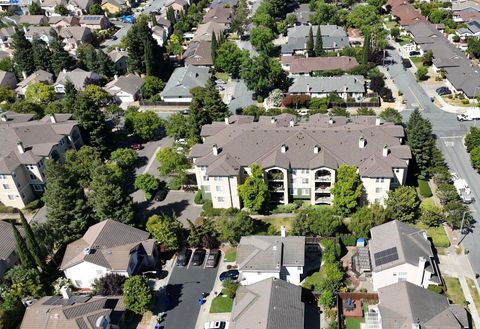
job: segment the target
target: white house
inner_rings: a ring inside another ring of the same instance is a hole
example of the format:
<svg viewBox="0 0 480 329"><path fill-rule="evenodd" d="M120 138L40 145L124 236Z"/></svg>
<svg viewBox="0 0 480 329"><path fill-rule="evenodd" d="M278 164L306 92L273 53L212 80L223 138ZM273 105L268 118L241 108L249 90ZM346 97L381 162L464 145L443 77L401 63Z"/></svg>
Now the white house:
<svg viewBox="0 0 480 329"><path fill-rule="evenodd" d="M104 276L109 273L115 273L129 277L128 276L139 274L146 268L155 268L158 254L158 249L153 239L149 239L149 233L132 227L114 220L106 220L90 227L81 239L76 240L68 245L60 268L76 288L89 289L95 280Z"/></svg>
<svg viewBox="0 0 480 329"><path fill-rule="evenodd" d="M141 88L144 83L144 79L134 74L128 74L128 75L117 77L106 85L104 88L107 92L114 96L117 100L123 104L127 104L133 102L137 100L139 96Z"/></svg>
<svg viewBox="0 0 480 329"><path fill-rule="evenodd" d="M288 90L290 94L301 95L307 95L313 98L322 98L327 96L332 93L336 94L346 101L350 98L352 98L357 101L361 100L366 92L365 81L363 76L343 75L345 76L325 77L321 77L299 76L294 79L293 83Z"/></svg>
<svg viewBox="0 0 480 329"><path fill-rule="evenodd" d="M165 87L161 93L161 97L164 102L169 103L175 102L188 104L192 101L192 96L190 90L196 87L204 87L211 75L209 67L203 67L190 65L184 67L176 68L170 77Z"/></svg>
<svg viewBox="0 0 480 329"><path fill-rule="evenodd" d="M242 237L237 248L237 257L236 261L240 274L239 280L242 285L250 285L269 278L278 278L297 285L300 283L305 263L305 237L297 236L290 236L286 237L284 228L282 228L282 236L250 236Z"/></svg>
<svg viewBox="0 0 480 329"><path fill-rule="evenodd" d="M371 259L372 269L373 289L377 290L383 287L402 281L407 281L416 285L426 288L431 284L437 285L441 283L440 275L437 264L434 257L430 242L427 238L426 232L418 230L406 224L396 221L392 221L375 227L370 230L371 236L369 243L369 250Z"/></svg>
<svg viewBox="0 0 480 329"><path fill-rule="evenodd" d="M54 89L57 94L65 94L65 86L68 81L72 82L75 87L77 91L83 90L87 84L92 84L99 83L101 77L97 73L93 72L88 72L83 70L79 68L77 68L71 71L62 70L59 74L54 84Z"/></svg>

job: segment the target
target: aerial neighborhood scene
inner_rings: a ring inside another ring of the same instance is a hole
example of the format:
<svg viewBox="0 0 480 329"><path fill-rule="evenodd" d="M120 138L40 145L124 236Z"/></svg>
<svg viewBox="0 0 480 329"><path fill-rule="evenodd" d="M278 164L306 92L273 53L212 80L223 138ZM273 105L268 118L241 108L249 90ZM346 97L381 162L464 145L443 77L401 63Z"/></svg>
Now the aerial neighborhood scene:
<svg viewBox="0 0 480 329"><path fill-rule="evenodd" d="M0 329L480 329L480 127L475 127L480 117L480 0L0 0Z"/></svg>

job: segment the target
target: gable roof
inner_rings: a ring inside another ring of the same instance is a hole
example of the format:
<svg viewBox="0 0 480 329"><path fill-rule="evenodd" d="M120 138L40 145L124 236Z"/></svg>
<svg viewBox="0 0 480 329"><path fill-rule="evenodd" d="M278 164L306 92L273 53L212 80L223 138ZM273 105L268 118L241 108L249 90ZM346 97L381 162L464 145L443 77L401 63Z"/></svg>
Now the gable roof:
<svg viewBox="0 0 480 329"><path fill-rule="evenodd" d="M140 90L144 83L144 79L132 73L126 75L118 77L118 79L115 79L110 82L104 87L106 91L113 95L117 94L117 93L122 91L131 95L136 95Z"/></svg>
<svg viewBox="0 0 480 329"><path fill-rule="evenodd" d="M211 41L201 41L199 42L191 42L186 50L182 56L186 65L209 66L213 66L213 61L211 51Z"/></svg>
<svg viewBox="0 0 480 329"><path fill-rule="evenodd" d="M43 70L37 70L30 75L25 79L21 81L17 84L18 87L23 88L28 86L29 84L42 82L41 83L49 84L53 83L53 74Z"/></svg>
<svg viewBox="0 0 480 329"><path fill-rule="evenodd" d="M284 59L289 62L290 68L289 72L293 74L300 73L309 73L315 71L334 70L338 69L347 70L353 69L354 67L359 66L357 60L353 57L346 56L326 57L308 57L286 56L282 56L282 64L284 64Z"/></svg>
<svg viewBox="0 0 480 329"><path fill-rule="evenodd" d="M212 9L209 10L205 15L203 19L203 23L212 22L220 23L224 23L225 24L230 23L232 17L233 11L232 7L217 6Z"/></svg>
<svg viewBox="0 0 480 329"><path fill-rule="evenodd" d="M161 97L174 97L178 96L187 97L191 96L190 90L196 87L204 87L211 75L208 67L204 67L189 65L184 67L176 68L170 77L164 89L161 93Z"/></svg>
<svg viewBox="0 0 480 329"><path fill-rule="evenodd" d="M225 29L225 24L212 21L208 21L210 22L200 24L194 34L192 41L211 41L212 35L213 31L217 37L221 35Z"/></svg>
<svg viewBox="0 0 480 329"><path fill-rule="evenodd" d="M301 288L276 278L269 278L247 286L240 286L237 291L233 304L231 319L230 328L235 329L281 329L304 328L305 307L301 300Z"/></svg>
<svg viewBox="0 0 480 329"><path fill-rule="evenodd" d="M322 77L300 76L294 78L293 84L289 88L289 93L325 93L336 92L363 93L366 91L364 77L357 75L342 75L344 76Z"/></svg>
<svg viewBox="0 0 480 329"><path fill-rule="evenodd" d="M97 73L93 72L86 71L79 68L69 71L64 70L60 72L54 85L62 84L63 85L69 80L72 82L77 90L83 90L86 84L92 81L98 81L101 79Z"/></svg>
<svg viewBox="0 0 480 329"><path fill-rule="evenodd" d="M16 254L16 242L11 224L8 222L1 220L0 223L0 278L7 269L15 264L10 263L9 259ZM21 226L19 227L20 234L22 232ZM9 262L6 261L9 260Z"/></svg>

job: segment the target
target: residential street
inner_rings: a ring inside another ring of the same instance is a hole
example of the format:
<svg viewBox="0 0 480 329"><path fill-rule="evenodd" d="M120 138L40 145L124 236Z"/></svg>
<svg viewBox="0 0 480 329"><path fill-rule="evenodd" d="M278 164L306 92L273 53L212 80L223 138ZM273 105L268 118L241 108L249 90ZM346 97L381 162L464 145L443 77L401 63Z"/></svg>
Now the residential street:
<svg viewBox="0 0 480 329"><path fill-rule="evenodd" d="M418 103L423 109L423 115L431 121L434 133L437 137L437 143L443 154L451 170L459 174L460 177L466 179L474 195L475 199L480 201L480 176L471 166L469 157L462 142L463 137L467 133L470 126L475 124L471 122L460 122L456 120L456 115L441 110L434 104L430 100L422 88L417 82L413 74L408 70L404 71L398 50L389 50L390 54L397 64L390 65L390 72L398 88L402 91L407 102L407 109L412 109L411 103ZM480 273L480 224L474 224L473 232L467 235L462 242L463 246L469 250L468 258L475 273ZM473 218L478 221L478 214L480 214L480 204L477 200L471 206ZM406 122L411 111L405 109L402 113Z"/></svg>

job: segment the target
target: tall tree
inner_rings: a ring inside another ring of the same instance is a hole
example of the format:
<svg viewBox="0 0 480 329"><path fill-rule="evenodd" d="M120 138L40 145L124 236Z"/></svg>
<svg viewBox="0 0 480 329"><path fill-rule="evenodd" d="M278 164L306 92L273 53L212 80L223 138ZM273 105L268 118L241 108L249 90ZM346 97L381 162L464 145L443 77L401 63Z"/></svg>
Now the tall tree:
<svg viewBox="0 0 480 329"><path fill-rule="evenodd" d="M43 270L46 268L45 259L44 248L38 242L34 234L30 225L27 221L25 217L21 211L20 214L20 221L23 229L26 246L32 258L37 266Z"/></svg>
<svg viewBox="0 0 480 329"><path fill-rule="evenodd" d="M421 176L426 177L429 175L428 170L432 163L432 154L435 143L432 133L431 122L423 118L418 109L415 109L410 116L407 126L407 140L412 152L415 163Z"/></svg>
<svg viewBox="0 0 480 329"><path fill-rule="evenodd" d="M163 56L163 51L157 44L148 25L148 17L141 17L134 23L128 32L126 38L126 42L128 54L128 68L129 72L145 73L149 75L159 75Z"/></svg>
<svg viewBox="0 0 480 329"><path fill-rule="evenodd" d="M182 224L174 217L162 216L156 215L152 215L148 220L146 226L147 231L151 234L153 238L161 244L164 245L167 250L174 250L178 249L180 241L180 235L183 228Z"/></svg>
<svg viewBox="0 0 480 329"><path fill-rule="evenodd" d="M258 94L265 94L270 89L275 86L281 89L285 83L286 79L285 73L281 67L280 63L264 54L260 54L260 55L250 60L245 61L245 62L242 66L240 77L244 79L249 89L254 91Z"/></svg>
<svg viewBox="0 0 480 329"><path fill-rule="evenodd" d="M25 38L25 32L21 29L16 29L15 33L12 38L13 58L14 66L17 76L21 77L23 73L29 75L34 72L35 66L31 43Z"/></svg>
<svg viewBox="0 0 480 329"><path fill-rule="evenodd" d="M321 32L320 23L317 28L316 37L315 41L314 52L315 56L322 56L324 52L323 49L323 42Z"/></svg>
<svg viewBox="0 0 480 329"><path fill-rule="evenodd" d="M312 27L310 25L309 33L306 45L306 48L307 56L310 57L314 56L314 40Z"/></svg>
<svg viewBox="0 0 480 329"><path fill-rule="evenodd" d="M91 146L85 145L78 150L68 150L65 156L64 164L69 173L70 173L82 188L88 188L91 182L94 170L102 165L101 152L96 148Z"/></svg>
<svg viewBox="0 0 480 329"><path fill-rule="evenodd" d="M393 190L388 192L388 198L386 201L387 210L391 219L406 222L414 222L418 213L419 206L419 202L415 188L410 186L401 186Z"/></svg>
<svg viewBox="0 0 480 329"><path fill-rule="evenodd" d="M64 108L66 113L71 113L75 106L77 94L77 91L74 84L69 80L67 80L64 87L65 92L63 100L62 100Z"/></svg>
<svg viewBox="0 0 480 329"><path fill-rule="evenodd" d="M153 301L153 292L151 287L149 286L148 281L145 277L136 275L128 278L123 286L123 292L124 298L125 308L137 314L144 314L149 308Z"/></svg>
<svg viewBox="0 0 480 329"><path fill-rule="evenodd" d="M50 32L51 39L50 44L51 54L52 52L51 61L51 67L55 75L58 76L59 72L64 69L67 70L71 69L75 63L74 59L70 55L64 48L63 42L60 39L56 31L52 29Z"/></svg>
<svg viewBox="0 0 480 329"><path fill-rule="evenodd" d="M270 196L267 185L264 179L263 174L263 169L255 163L250 166L251 171L251 175L247 177L243 184L238 187L238 192L241 199L245 207L255 212L265 211L268 206Z"/></svg>
<svg viewBox="0 0 480 329"><path fill-rule="evenodd" d="M173 26L176 22L176 17L175 12L172 6L170 6L167 11L167 15L166 16L167 18L171 23Z"/></svg>
<svg viewBox="0 0 480 329"><path fill-rule="evenodd" d="M357 172L357 168L354 166L350 166L345 164L341 164L337 171L337 180L332 189L332 193L334 197L333 201L333 205L342 215L347 215L353 212L357 207L362 194L363 186L360 177Z"/></svg>
<svg viewBox="0 0 480 329"><path fill-rule="evenodd" d="M370 40L371 38L370 33L367 33L364 37L364 43L362 51L362 63L363 65L367 65L369 60L370 52Z"/></svg>
<svg viewBox="0 0 480 329"><path fill-rule="evenodd" d="M211 41L211 54L213 62L215 62L218 47L216 35L214 31L212 32Z"/></svg>
<svg viewBox="0 0 480 329"><path fill-rule="evenodd" d="M387 221L388 217L388 214L384 207L377 204L372 204L372 205L359 208L351 217L351 219L348 225L348 229L357 237L368 237L370 229Z"/></svg>
<svg viewBox="0 0 480 329"><path fill-rule="evenodd" d="M44 41L40 39L35 35L32 41L32 49L33 57L35 68L35 70L40 70L51 71L50 61L51 59L51 53L48 47Z"/></svg>
<svg viewBox="0 0 480 329"><path fill-rule="evenodd" d="M36 268L35 263L36 265L35 261L32 256L24 239L19 232L16 226L12 223L11 225L14 236L16 243L16 252L17 252L20 259L22 265L28 268Z"/></svg>

